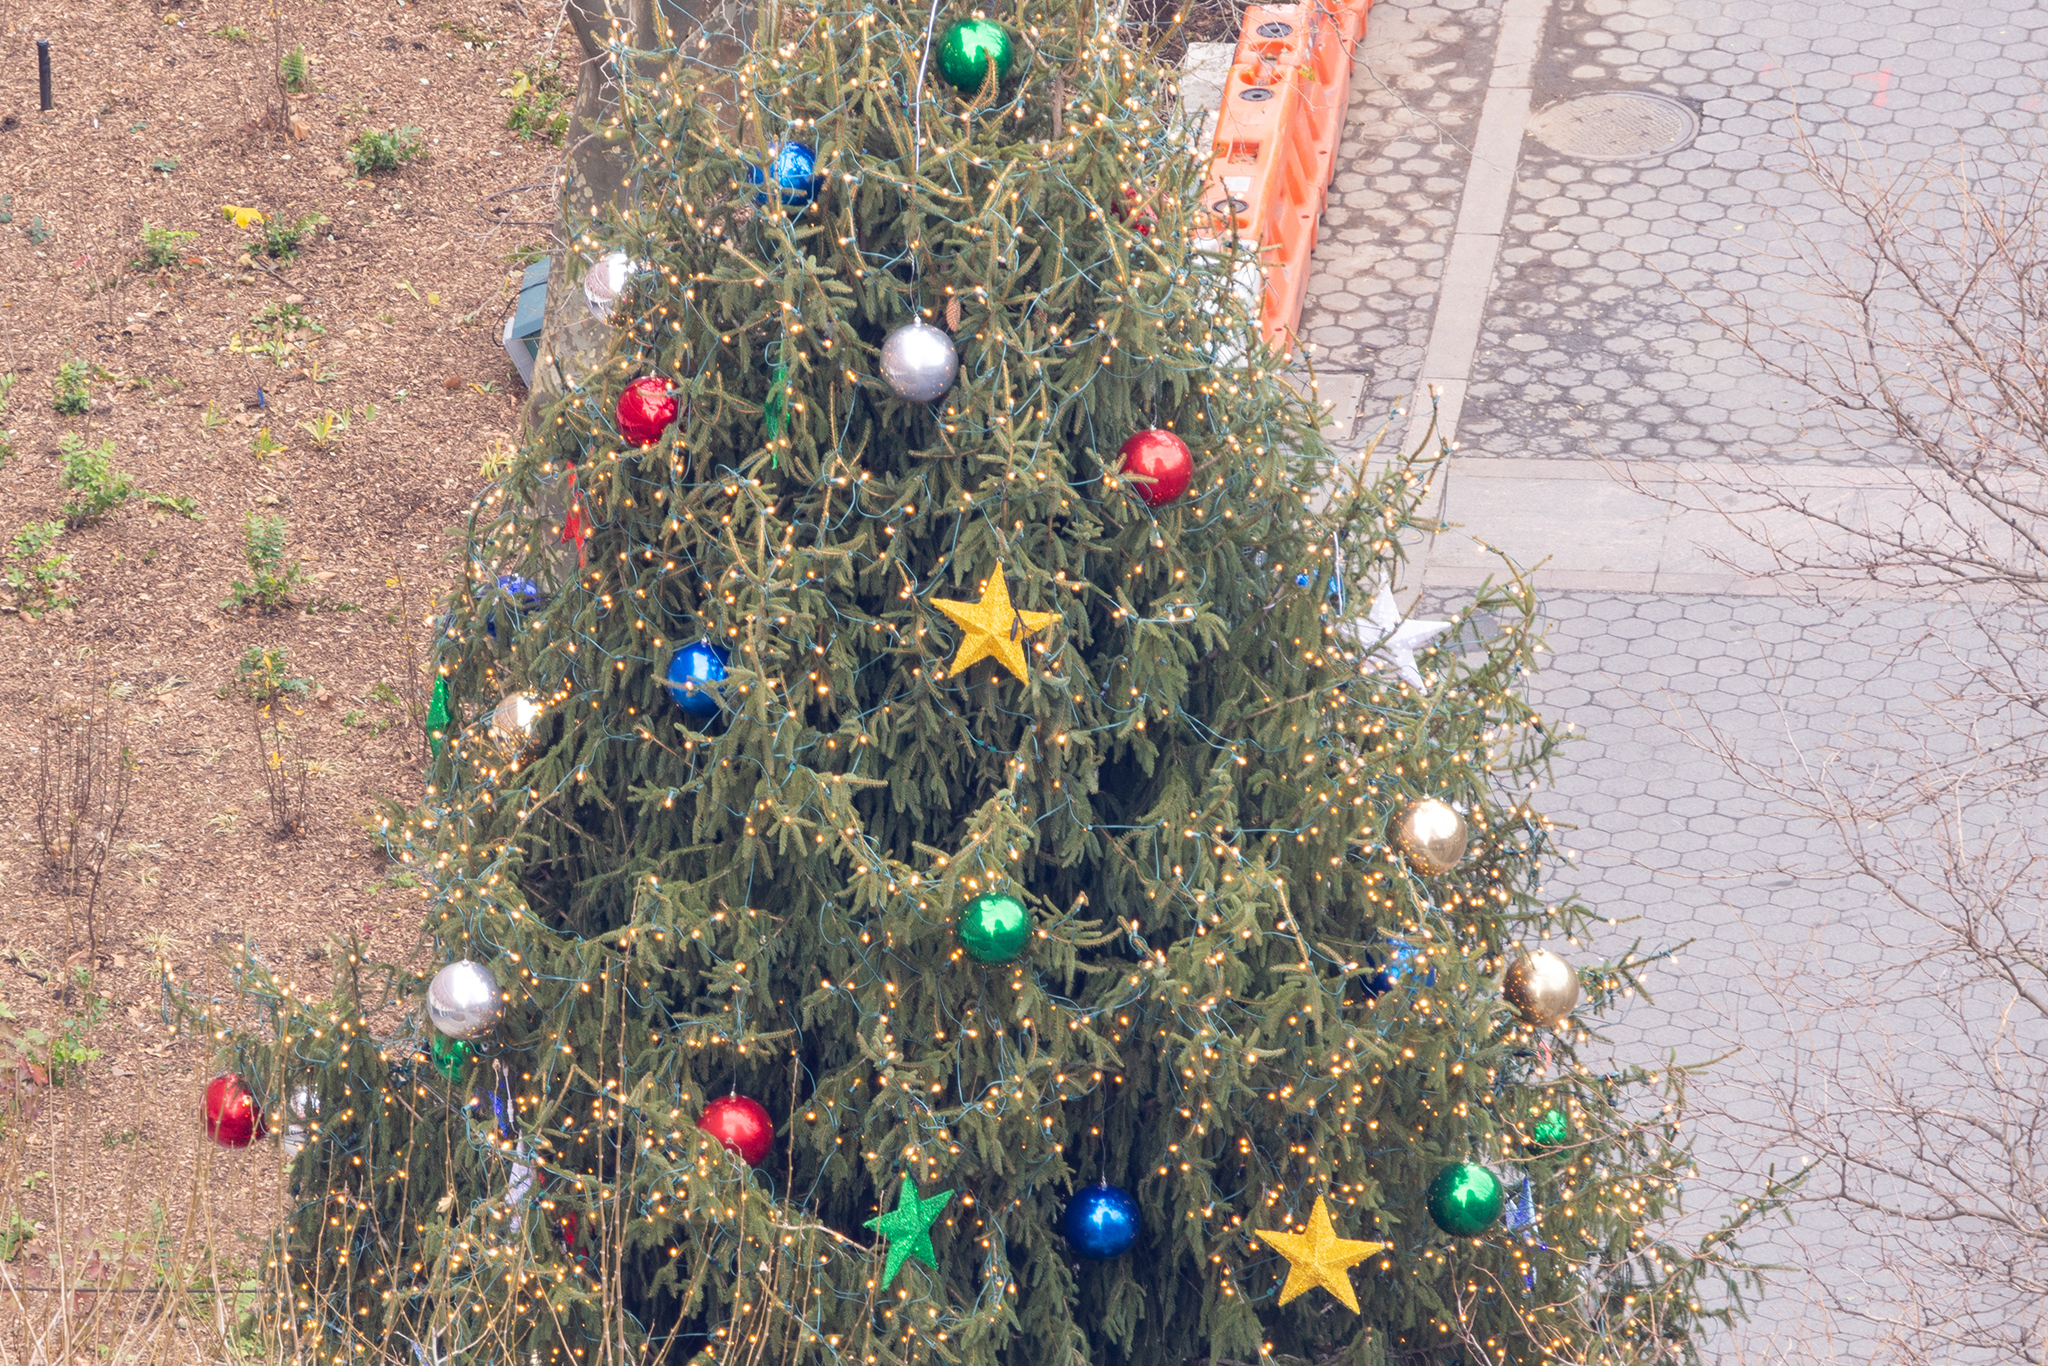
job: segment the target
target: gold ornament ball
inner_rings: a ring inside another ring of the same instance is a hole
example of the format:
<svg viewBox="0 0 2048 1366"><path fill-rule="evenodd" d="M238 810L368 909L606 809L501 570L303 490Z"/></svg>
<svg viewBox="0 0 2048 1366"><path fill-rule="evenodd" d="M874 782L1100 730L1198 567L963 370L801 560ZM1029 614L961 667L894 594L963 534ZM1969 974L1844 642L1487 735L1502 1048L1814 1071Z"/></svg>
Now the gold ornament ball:
<svg viewBox="0 0 2048 1366"><path fill-rule="evenodd" d="M1464 818L1449 805L1435 798L1426 798L1411 803L1400 815L1396 830L1396 841L1408 859L1430 876L1449 874L1462 858L1467 848L1468 832Z"/></svg>
<svg viewBox="0 0 2048 1366"><path fill-rule="evenodd" d="M494 710L489 725L490 734L495 744L509 756L516 759L534 741L536 725L541 714L541 706L530 694L519 692L507 695Z"/></svg>
<svg viewBox="0 0 2048 1366"><path fill-rule="evenodd" d="M1567 1019L1580 1000L1580 984L1576 971L1559 955L1539 949L1524 954L1508 967L1503 983L1503 995L1517 1009L1528 1024L1538 1028L1555 1029Z"/></svg>

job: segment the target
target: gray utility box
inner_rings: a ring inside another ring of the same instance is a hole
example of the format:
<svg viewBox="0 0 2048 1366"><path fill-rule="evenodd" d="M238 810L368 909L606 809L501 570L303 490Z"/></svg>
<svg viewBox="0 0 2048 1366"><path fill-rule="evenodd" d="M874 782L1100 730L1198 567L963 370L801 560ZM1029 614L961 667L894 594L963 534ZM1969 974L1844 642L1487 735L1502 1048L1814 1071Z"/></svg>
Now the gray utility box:
<svg viewBox="0 0 2048 1366"><path fill-rule="evenodd" d="M505 325L503 344L524 383L531 388L541 334L550 268L550 261L544 258L529 265L523 273L515 310Z"/></svg>

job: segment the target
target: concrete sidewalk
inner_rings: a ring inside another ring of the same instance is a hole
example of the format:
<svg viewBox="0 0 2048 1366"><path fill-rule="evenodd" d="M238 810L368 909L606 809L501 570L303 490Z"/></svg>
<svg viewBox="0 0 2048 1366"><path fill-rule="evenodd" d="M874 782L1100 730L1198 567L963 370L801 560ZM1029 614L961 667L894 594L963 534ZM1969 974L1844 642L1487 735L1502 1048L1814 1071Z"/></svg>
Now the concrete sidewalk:
<svg viewBox="0 0 2048 1366"><path fill-rule="evenodd" d="M1448 527L1430 539L1413 561L1411 587L1432 593L1471 588L1500 573L1500 555L1528 568L1538 590L1804 597L1819 589L1858 598L1898 596L1881 585L1804 576L1784 568L1785 561L1823 554L1825 532L1807 518L1770 502L1776 495L1850 523L1882 524L1912 498L1912 488L1890 469L1818 466L1767 467L1681 462L1651 464L1584 460L1518 460L1458 452L1441 473L1434 515Z"/></svg>
<svg viewBox="0 0 2048 1366"><path fill-rule="evenodd" d="M1812 550L1823 531L1776 500L1877 527L1897 524L1913 465L1840 438L1808 396L1780 374L1796 353L1753 350L1731 326L1744 302L1799 304L1801 242L1831 250L1848 226L1806 173L1808 154L1900 162L1958 150L1988 163L2034 148L2043 125L2048 13L2029 0L1884 6L1806 0L1378 0L1356 59L1352 105L1300 328L1339 449L1359 450L1397 406L1411 448L1433 389L1455 446L1430 505L1452 528L1412 542L1400 600L1438 616L1511 558L1534 569L1553 653L1531 689L1546 715L1580 725L1540 803L1583 854L1554 884L1624 923L1617 940L1567 949L1585 961L1643 943L1692 942L1679 969L1652 976L1658 999L1630 1004L1607 1031L1616 1049L1637 1061L1728 1059L1693 1085L1700 1176L1687 1190L1689 1227L1704 1232L1765 1170L1801 1160L1781 1123L1783 1096L1832 1065L1808 1006L1916 931L1898 907L1843 882L1846 851L1789 819L1716 751L1797 767L1886 734L1928 735L1947 681L1982 640L1987 614L1835 587L1825 608L1799 600L1813 585L1783 571L1778 551ZM1857 1306L1901 1299L1841 1217L1818 1205L1746 1244L1748 1256L1784 1264L1750 1319L1710 1346L1717 1363L1812 1363L1885 1359ZM1913 1043L1938 1068L1946 1041L1931 1035ZM1572 121L1604 99L1608 123Z"/></svg>

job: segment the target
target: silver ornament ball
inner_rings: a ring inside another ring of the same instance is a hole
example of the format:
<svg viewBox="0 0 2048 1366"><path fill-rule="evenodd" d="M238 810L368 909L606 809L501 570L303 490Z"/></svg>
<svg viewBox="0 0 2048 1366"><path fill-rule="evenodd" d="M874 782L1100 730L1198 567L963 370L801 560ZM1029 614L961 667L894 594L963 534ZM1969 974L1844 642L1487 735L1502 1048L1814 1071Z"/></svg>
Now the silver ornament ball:
<svg viewBox="0 0 2048 1366"><path fill-rule="evenodd" d="M1502 994L1520 1013L1525 1022L1536 1028L1555 1029L1569 1017L1579 1001L1580 985L1577 973L1564 958L1547 950L1538 949L1525 953L1509 966L1503 979Z"/></svg>
<svg viewBox="0 0 2048 1366"><path fill-rule="evenodd" d="M649 268L645 262L636 262L624 251L614 250L605 253L591 266L584 279L584 293L592 316L601 321L610 321L619 300L632 276Z"/></svg>
<svg viewBox="0 0 2048 1366"><path fill-rule="evenodd" d="M497 981L488 968L472 960L459 960L438 971L427 989L427 1009L430 1022L437 1031L450 1038L468 1041L489 1034L503 1018L504 1008Z"/></svg>
<svg viewBox="0 0 2048 1366"><path fill-rule="evenodd" d="M1401 813L1396 826L1396 842L1410 861L1428 875L1441 876L1453 870L1464 855L1469 840L1465 819L1449 805L1435 798L1425 798L1412 803Z"/></svg>
<svg viewBox="0 0 2048 1366"><path fill-rule="evenodd" d="M883 344L880 360L882 377L893 393L909 402L926 403L936 401L950 389L958 375L959 363L957 351L950 336L941 329L919 321L899 327L888 335Z"/></svg>
<svg viewBox="0 0 2048 1366"><path fill-rule="evenodd" d="M310 1128L316 1126L320 1108L318 1093L308 1086L300 1086L293 1089L289 1096L287 1108L288 1124L282 1139L284 1156L292 1158L307 1145Z"/></svg>
<svg viewBox="0 0 2048 1366"><path fill-rule="evenodd" d="M541 714L540 704L530 693L518 692L506 696L492 713L489 725L491 740L508 756L516 761L534 740L536 726Z"/></svg>

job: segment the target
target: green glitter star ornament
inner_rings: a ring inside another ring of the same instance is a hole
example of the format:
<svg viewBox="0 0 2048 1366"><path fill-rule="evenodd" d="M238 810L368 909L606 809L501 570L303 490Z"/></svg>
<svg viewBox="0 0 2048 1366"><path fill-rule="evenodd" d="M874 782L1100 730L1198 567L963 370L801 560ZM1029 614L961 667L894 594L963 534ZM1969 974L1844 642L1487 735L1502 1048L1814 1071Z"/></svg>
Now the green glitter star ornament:
<svg viewBox="0 0 2048 1366"><path fill-rule="evenodd" d="M778 363L772 367L770 387L764 404L764 423L769 440L773 442L781 436L788 412L788 365Z"/></svg>
<svg viewBox="0 0 2048 1366"><path fill-rule="evenodd" d="M906 1259L915 1258L936 1270L935 1254L928 1229L950 1201L955 1192L950 1189L930 1197L920 1197L913 1180L906 1175L900 1188L897 1207L894 1211L866 1222L865 1227L881 1233L889 1241L883 1286L892 1285Z"/></svg>
<svg viewBox="0 0 2048 1366"><path fill-rule="evenodd" d="M443 738L451 725L448 686L446 676L437 676L426 717L426 728L432 754L437 758Z"/></svg>

